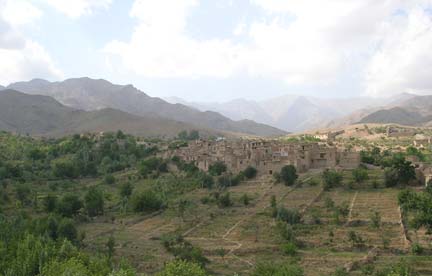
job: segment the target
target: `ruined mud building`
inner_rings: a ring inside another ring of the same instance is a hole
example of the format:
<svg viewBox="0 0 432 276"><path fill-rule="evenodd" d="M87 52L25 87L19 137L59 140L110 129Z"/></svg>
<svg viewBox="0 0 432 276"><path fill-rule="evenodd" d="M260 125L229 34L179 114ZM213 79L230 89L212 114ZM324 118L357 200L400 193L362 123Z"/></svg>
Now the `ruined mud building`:
<svg viewBox="0 0 432 276"><path fill-rule="evenodd" d="M210 165L218 161L224 162L232 173L238 173L250 166L257 168L259 174L272 174L281 170L284 165L293 165L297 168L298 172L305 172L311 169L315 169L334 168L338 167L345 168L356 168L360 163L360 156L358 152L354 152L327 145L326 143L286 143L276 140L237 140L229 141L225 140L217 141L198 140L189 143L187 147L183 147L167 151L165 155L166 158L177 156L187 162L194 162L202 171L208 171Z"/></svg>

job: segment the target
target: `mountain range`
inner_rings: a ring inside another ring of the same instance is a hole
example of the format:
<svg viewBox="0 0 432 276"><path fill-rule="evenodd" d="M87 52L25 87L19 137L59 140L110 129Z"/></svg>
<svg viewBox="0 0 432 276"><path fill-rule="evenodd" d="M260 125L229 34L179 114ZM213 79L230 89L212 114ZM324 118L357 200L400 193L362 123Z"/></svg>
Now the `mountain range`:
<svg viewBox="0 0 432 276"><path fill-rule="evenodd" d="M391 104L385 108L378 110L369 114L360 120L361 123L396 123L404 125L424 126L428 126L432 125L432 95L426 96L416 96L410 97L396 101Z"/></svg>
<svg viewBox="0 0 432 276"><path fill-rule="evenodd" d="M212 130L213 132L238 133L257 136L278 136L286 134L286 132L271 126L245 119L237 121L228 118L216 112L210 111L203 112L191 107L180 104L171 104L159 98L149 96L131 85L117 85L101 79L79 78L75 78L59 82L51 82L40 79L36 79L26 82L18 82L10 84L7 88L32 95L45 95L53 98L65 106L84 111L97 111L108 108L126 113L136 117L157 119L161 122L182 123L189 129L193 127L198 129Z"/></svg>
<svg viewBox="0 0 432 276"><path fill-rule="evenodd" d="M262 101L238 99L223 103L201 103L187 102L179 98L162 99L150 96L131 85L117 85L101 79L77 78L58 82L51 82L40 79L13 83L6 87L0 86L0 129L22 133L38 135L60 136L73 133L123 130L129 133L142 136L174 136L183 130L198 130L205 135L237 136L241 135L258 136L283 136L289 131L300 132L313 129L340 127L357 123L393 123L405 125L424 126L432 126L432 96L421 96L410 94L401 94L388 98L323 98L294 95L287 95Z"/></svg>
<svg viewBox="0 0 432 276"><path fill-rule="evenodd" d="M161 136L173 137L183 130L189 131L196 129L200 131L203 135L221 135L228 136L234 134L201 128L188 124L155 116L137 116L116 109L108 108L92 111L79 110L63 105L51 97L38 95L29 95L13 90L7 89L0 92L0 129L7 131L38 136L59 137L70 134L90 132L94 133L121 130L128 133L140 136L155 137L163 137Z"/></svg>
<svg viewBox="0 0 432 276"><path fill-rule="evenodd" d="M297 132L329 125L332 122L349 115L354 111L364 108L377 107L387 104L391 100L379 98L327 98L309 97L298 95L286 95L262 101L255 101L238 99L224 103L205 103L187 102L178 98L166 98L166 100L172 103L181 103L198 109L202 111L211 110L218 112L232 119L240 120L243 119L250 119L260 123L267 124L291 132Z"/></svg>
<svg viewBox="0 0 432 276"><path fill-rule="evenodd" d="M263 101L255 101L238 99L224 103L207 103L187 102L178 98L173 97L165 99L173 103L180 102L203 111L208 110L213 110L233 119L243 119L247 118L292 132L300 132L313 129L340 127L358 123L392 123L408 125L429 125L432 114L432 96L421 96L405 93L386 98L357 97L353 98L327 98L309 97L297 95L287 95Z"/></svg>

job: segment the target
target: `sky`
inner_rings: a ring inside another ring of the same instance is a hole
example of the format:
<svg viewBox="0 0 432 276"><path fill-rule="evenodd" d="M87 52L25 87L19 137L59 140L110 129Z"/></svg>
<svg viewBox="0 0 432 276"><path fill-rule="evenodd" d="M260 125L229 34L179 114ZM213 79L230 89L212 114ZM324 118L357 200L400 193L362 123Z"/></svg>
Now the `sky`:
<svg viewBox="0 0 432 276"><path fill-rule="evenodd" d="M0 0L0 85L7 85L12 82L41 78L53 81L85 76L106 79L117 84L132 84L149 95L161 97L175 96L191 101L226 101L237 98L261 100L286 94L294 94L321 97L349 97L362 96L385 97L401 93L432 94L432 0L134 0Z"/></svg>

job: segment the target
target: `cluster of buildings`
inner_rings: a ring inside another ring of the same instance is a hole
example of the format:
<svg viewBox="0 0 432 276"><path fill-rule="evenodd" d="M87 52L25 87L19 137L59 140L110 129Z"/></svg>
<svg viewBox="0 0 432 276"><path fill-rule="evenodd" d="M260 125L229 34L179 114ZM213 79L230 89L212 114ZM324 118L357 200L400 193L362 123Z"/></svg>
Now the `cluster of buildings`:
<svg viewBox="0 0 432 276"><path fill-rule="evenodd" d="M191 141L187 146L168 150L164 154L164 158L170 158L176 156L187 162L194 162L202 171L208 171L210 165L219 161L224 162L231 173L238 173L250 166L256 168L259 174L272 174L280 171L283 166L288 165L294 165L298 172L305 172L311 169L338 168L354 168L359 166L360 162L360 153L356 152L334 146L331 146L326 143L310 142L287 143L279 140L235 140L231 141L225 140L214 141L204 140Z"/></svg>

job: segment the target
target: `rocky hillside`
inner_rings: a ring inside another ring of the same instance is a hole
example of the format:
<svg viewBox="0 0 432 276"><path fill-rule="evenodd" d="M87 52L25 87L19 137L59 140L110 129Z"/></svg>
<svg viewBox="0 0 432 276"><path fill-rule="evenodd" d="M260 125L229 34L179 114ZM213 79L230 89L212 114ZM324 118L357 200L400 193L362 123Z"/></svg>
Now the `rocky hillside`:
<svg viewBox="0 0 432 276"><path fill-rule="evenodd" d="M360 121L362 123L394 123L404 125L409 125L418 126L426 124L430 124L430 121L432 121L432 96L413 96L398 101L385 108L375 111L362 118Z"/></svg>

